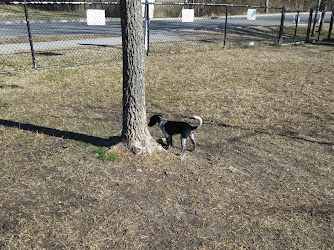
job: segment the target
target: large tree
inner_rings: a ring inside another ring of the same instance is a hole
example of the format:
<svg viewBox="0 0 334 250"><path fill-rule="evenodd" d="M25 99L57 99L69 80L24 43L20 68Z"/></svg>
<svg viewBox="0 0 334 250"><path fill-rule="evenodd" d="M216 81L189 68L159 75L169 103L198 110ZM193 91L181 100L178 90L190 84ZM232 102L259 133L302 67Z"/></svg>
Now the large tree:
<svg viewBox="0 0 334 250"><path fill-rule="evenodd" d="M143 153L150 153L155 149L159 147L157 143L152 138L148 131L147 124L145 101L145 68L144 59L145 55L143 37L143 22L141 0L120 0L122 36L123 60L123 111L122 140L130 151L136 154Z"/></svg>

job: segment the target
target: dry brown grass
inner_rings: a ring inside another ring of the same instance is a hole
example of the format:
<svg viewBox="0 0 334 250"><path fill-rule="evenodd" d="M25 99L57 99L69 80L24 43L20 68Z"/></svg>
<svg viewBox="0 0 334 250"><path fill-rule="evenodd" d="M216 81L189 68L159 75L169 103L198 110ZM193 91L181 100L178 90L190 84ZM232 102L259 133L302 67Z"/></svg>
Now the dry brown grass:
<svg viewBox="0 0 334 250"><path fill-rule="evenodd" d="M29 17L30 20L49 20L70 19L74 19L85 18L85 17L84 13L78 13L66 11L48 11L35 8L34 8L30 5L29 4L27 8ZM25 14L24 5L6 5L2 4L1 6L1 10L0 21L25 21Z"/></svg>
<svg viewBox="0 0 334 250"><path fill-rule="evenodd" d="M205 123L195 134L199 149L180 158L171 153L160 152L151 156L134 156L119 148L111 152L119 158L114 162L101 160L94 152L97 148L108 145L108 138L119 134L121 126L121 62L38 70L29 70L0 76L0 137L0 249L63 249L148 248L169 249L178 248L197 249L329 249L334 247L334 188L333 181L334 143L333 46L302 46L272 47L169 55L147 58L147 115L159 112L171 119L186 120L193 115L200 115ZM156 127L150 130L157 140L162 134ZM179 140L175 137L175 147L170 152L179 152Z"/></svg>
<svg viewBox="0 0 334 250"><path fill-rule="evenodd" d="M47 36L33 37L33 41L34 43L39 42L47 42L60 41L64 41L64 44L66 44L66 41L71 40L76 40L80 39L84 40L85 39L104 38L111 38L114 36L100 35L84 35L80 34L82 35L74 35L54 36ZM0 44L8 44L25 43L29 43L29 38L27 37L18 37L16 38L4 38L0 40Z"/></svg>
<svg viewBox="0 0 334 250"><path fill-rule="evenodd" d="M81 47L75 47L64 49L36 50L35 51L35 57L37 68L44 68L57 66L61 66L81 64L107 61L116 60L120 60L122 54L121 45L84 45ZM2 72L19 70L32 68L33 66L31 52L24 52L10 53L5 52L0 54L0 66ZM63 42L66 44L66 41Z"/></svg>

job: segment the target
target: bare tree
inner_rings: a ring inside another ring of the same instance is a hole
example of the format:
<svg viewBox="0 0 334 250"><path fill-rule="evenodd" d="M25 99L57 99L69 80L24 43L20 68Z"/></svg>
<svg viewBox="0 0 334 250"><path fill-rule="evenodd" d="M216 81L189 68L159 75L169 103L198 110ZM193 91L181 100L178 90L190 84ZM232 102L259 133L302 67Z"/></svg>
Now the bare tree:
<svg viewBox="0 0 334 250"><path fill-rule="evenodd" d="M145 55L143 39L143 22L141 0L120 0L122 35L123 59L123 111L122 140L130 151L136 154L145 153L150 153L155 149L159 147L157 143L153 140L148 131L147 124L145 101L145 68L144 59Z"/></svg>

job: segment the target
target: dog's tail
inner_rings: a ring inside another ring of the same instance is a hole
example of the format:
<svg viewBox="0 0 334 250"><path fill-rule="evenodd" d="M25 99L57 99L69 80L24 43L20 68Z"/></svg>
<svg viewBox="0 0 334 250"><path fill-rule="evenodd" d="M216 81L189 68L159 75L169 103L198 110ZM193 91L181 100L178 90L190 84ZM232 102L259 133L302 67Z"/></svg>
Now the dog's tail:
<svg viewBox="0 0 334 250"><path fill-rule="evenodd" d="M203 122L201 117L197 116L193 116L193 118L197 119L199 122L199 124L195 127L193 128L196 129L197 129L201 127Z"/></svg>

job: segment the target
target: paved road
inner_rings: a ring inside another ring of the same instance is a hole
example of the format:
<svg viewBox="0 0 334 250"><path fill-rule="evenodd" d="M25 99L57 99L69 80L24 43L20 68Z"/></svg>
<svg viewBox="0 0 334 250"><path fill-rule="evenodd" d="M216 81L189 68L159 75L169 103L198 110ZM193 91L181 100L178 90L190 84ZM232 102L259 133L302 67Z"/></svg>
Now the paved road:
<svg viewBox="0 0 334 250"><path fill-rule="evenodd" d="M94 44L95 45L111 45L120 44L121 29L119 20L108 20L105 26L89 26L83 21L37 22L31 22L31 29L33 37L44 36L69 36L92 35L101 35L114 36L114 38L82 39L78 40L51 42L37 42L33 44L36 49L45 49L71 47ZM180 18L175 19L152 19L150 25L151 41L174 40L187 38L187 36L177 34L176 31L183 30L208 30L223 29L225 24L225 18L212 19L206 18L196 18L193 23L183 23ZM250 21L244 16L236 16L228 18L228 28L239 27L262 26L276 26L280 25L281 14L272 14L270 15L258 15L255 21ZM27 37L27 29L25 23L16 23L4 24L0 25L0 38L12 38ZM7 51L30 50L29 44L6 44L0 46L0 51ZM295 14L290 13L286 15L285 25L293 24L293 18ZM302 13L300 23L306 24L308 20L308 13ZM327 14L327 19L331 18Z"/></svg>

